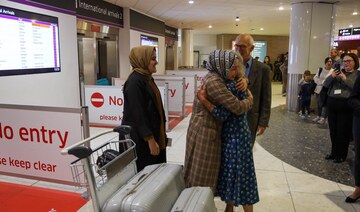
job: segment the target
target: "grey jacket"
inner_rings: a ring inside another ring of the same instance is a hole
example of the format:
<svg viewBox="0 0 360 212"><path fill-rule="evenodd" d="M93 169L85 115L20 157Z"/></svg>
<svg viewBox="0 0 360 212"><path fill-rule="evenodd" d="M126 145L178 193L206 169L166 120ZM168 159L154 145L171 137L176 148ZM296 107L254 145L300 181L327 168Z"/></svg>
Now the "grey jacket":
<svg viewBox="0 0 360 212"><path fill-rule="evenodd" d="M357 72L356 70L352 72L346 72L346 79L345 81L341 80L338 76L334 78L332 76L328 76L325 80L323 84L323 86L330 88L328 93L328 97L329 96L333 98L349 98L355 82L357 76Z"/></svg>

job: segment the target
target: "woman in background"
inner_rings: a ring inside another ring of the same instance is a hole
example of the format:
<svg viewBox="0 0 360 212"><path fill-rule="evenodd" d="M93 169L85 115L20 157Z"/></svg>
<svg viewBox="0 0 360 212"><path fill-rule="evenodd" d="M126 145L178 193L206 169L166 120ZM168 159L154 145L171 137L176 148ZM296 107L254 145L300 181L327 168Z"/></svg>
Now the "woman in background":
<svg viewBox="0 0 360 212"><path fill-rule="evenodd" d="M270 71L273 71L273 65L271 63L270 56L265 56L264 61L264 63L268 65L270 67Z"/></svg>
<svg viewBox="0 0 360 212"><path fill-rule="evenodd" d="M320 92L323 88L323 83L325 79L328 75L331 69L332 65L332 61L331 57L326 57L324 62L325 64L324 68L320 67L313 79L316 84L316 87L314 91L316 96L317 106L317 117L315 117L312 121L317 123L320 124L325 124L327 117L327 112L325 102L321 102L323 101L320 97Z"/></svg>
<svg viewBox="0 0 360 212"><path fill-rule="evenodd" d="M165 131L165 115L161 99L160 93L153 79L152 74L157 72L156 67L157 64L155 47L146 46L132 48L129 57L132 70L124 85L123 91L124 95L124 108L122 124L132 126L131 137L136 144L137 159L136 162L138 171L141 171L145 166L153 164L164 163L166 162L166 141L167 139Z"/></svg>
<svg viewBox="0 0 360 212"><path fill-rule="evenodd" d="M353 110L353 134L355 146L354 170L355 185L355 189L351 195L346 198L345 202L349 203L353 203L357 201L360 197L360 77L358 76L357 76L353 89L348 102L350 106ZM345 63L344 64L345 67L350 64L354 64L354 69L358 69L359 67L359 61L354 58L354 61L349 61ZM343 62L346 60L345 58Z"/></svg>
<svg viewBox="0 0 360 212"><path fill-rule="evenodd" d="M324 158L328 160L333 160L334 163L340 163L345 161L347 157L349 143L352 136L352 108L348 104L348 100L352 91L357 75L357 70L359 63L356 55L352 53L345 53L343 58L344 70L331 70L329 76L324 80L323 86L329 88L327 101L328 119L331 142L331 152Z"/></svg>

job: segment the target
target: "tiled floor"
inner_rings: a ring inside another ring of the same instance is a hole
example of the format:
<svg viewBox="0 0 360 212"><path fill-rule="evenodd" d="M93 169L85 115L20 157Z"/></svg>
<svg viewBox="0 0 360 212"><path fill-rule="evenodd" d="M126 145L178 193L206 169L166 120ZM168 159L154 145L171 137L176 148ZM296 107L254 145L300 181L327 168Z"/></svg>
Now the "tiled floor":
<svg viewBox="0 0 360 212"><path fill-rule="evenodd" d="M260 196L260 202L254 206L254 211L272 212L321 212L336 212L347 211L351 212L360 211L360 203L348 204L344 202L345 197L351 193L352 187L324 179L300 170L273 156L258 144L254 145L254 157L258 184ZM173 139L173 145L168 148L168 162L171 163L183 164L185 152L186 132L190 116L188 116L167 135ZM75 191L74 188L65 186L15 178L0 176L0 181L14 182L14 180L19 183L29 185L54 187L71 191ZM281 84L273 84L273 97L272 108L286 103L285 98L281 96ZM224 211L225 204L216 198L215 200L218 211ZM87 203L80 211L86 212L91 210L91 205ZM101 129L92 129L91 134L96 134ZM243 211L241 207L237 207L235 211ZM260 142L261 137L257 138Z"/></svg>

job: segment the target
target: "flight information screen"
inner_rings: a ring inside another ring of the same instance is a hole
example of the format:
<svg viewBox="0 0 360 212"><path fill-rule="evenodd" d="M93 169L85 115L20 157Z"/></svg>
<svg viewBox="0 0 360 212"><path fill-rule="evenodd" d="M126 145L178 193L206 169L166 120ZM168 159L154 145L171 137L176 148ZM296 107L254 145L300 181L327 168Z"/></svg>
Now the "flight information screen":
<svg viewBox="0 0 360 212"><path fill-rule="evenodd" d="M41 73L56 72L60 72L60 61L59 38L59 33L58 18L50 16L24 11L6 7L0 6L0 27L1 31L0 36L0 76Z"/></svg>

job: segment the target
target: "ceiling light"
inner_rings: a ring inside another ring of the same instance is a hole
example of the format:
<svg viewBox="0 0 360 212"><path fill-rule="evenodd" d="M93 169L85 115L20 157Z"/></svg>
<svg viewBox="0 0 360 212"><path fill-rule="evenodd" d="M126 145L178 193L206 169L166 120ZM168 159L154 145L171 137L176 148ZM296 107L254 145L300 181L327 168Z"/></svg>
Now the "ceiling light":
<svg viewBox="0 0 360 212"><path fill-rule="evenodd" d="M238 21L241 19L237 16L235 20Z"/></svg>
<svg viewBox="0 0 360 212"><path fill-rule="evenodd" d="M358 15L358 12L355 11L351 14L354 15Z"/></svg>
<svg viewBox="0 0 360 212"><path fill-rule="evenodd" d="M195 2L193 0L189 0L188 2L189 4L193 4Z"/></svg>
<svg viewBox="0 0 360 212"><path fill-rule="evenodd" d="M281 11L285 9L283 8L285 7L281 6L277 9Z"/></svg>
<svg viewBox="0 0 360 212"><path fill-rule="evenodd" d="M351 24L348 26L351 28L354 26Z"/></svg>
<svg viewBox="0 0 360 212"><path fill-rule="evenodd" d="M265 28L260 28L261 31L265 30L263 29Z"/></svg>
<svg viewBox="0 0 360 212"><path fill-rule="evenodd" d="M212 27L212 25L210 25L207 27L211 29Z"/></svg>

